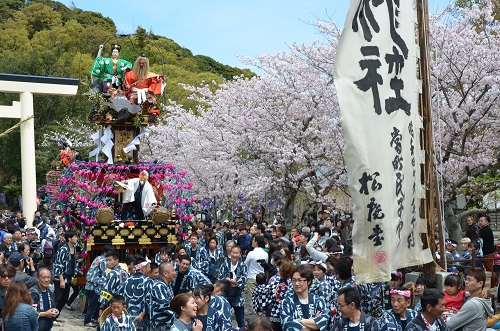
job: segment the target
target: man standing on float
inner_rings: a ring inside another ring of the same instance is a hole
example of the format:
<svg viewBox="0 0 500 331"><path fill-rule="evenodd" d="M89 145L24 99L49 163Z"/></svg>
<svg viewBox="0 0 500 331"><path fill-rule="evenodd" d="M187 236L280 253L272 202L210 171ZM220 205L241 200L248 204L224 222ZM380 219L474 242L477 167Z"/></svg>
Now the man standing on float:
<svg viewBox="0 0 500 331"><path fill-rule="evenodd" d="M130 179L124 182L129 187L124 191L123 209L122 207L121 219L126 221L129 208L133 205L135 212L135 220L145 220L145 215L149 215L152 208L152 205L157 203L157 201L153 191L152 185L148 181L148 172L144 170L140 172L139 178Z"/></svg>

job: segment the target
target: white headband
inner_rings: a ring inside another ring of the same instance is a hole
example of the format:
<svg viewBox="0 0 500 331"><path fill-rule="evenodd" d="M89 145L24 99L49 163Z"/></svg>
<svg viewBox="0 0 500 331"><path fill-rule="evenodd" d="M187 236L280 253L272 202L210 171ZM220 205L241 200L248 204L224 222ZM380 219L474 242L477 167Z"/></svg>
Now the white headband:
<svg viewBox="0 0 500 331"><path fill-rule="evenodd" d="M135 264L135 269L138 270L150 263L152 262L148 259L148 258L147 256L145 261L140 263L136 265Z"/></svg>

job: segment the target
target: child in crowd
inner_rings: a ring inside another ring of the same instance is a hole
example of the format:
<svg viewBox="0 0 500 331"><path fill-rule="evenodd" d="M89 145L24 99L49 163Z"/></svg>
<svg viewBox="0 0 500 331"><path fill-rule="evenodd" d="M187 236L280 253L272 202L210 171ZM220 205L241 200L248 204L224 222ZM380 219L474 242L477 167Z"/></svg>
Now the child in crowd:
<svg viewBox="0 0 500 331"><path fill-rule="evenodd" d="M444 321L446 322L450 316L457 313L462 307L464 303L466 295L466 291L462 289L462 282L460 276L456 274L449 274L445 279L444 284L445 288L443 292L445 297L445 311L443 314Z"/></svg>
<svg viewBox="0 0 500 331"><path fill-rule="evenodd" d="M125 302L125 298L121 295L114 295L111 301L111 305L110 305L112 313L107 317L101 326L101 331L135 331L136 329L132 319L129 315L124 312L126 307Z"/></svg>
<svg viewBox="0 0 500 331"><path fill-rule="evenodd" d="M421 274L417 279L415 283L415 290L413 294L413 304L412 308L417 312L420 313L422 309L420 301L422 295L426 287L426 284Z"/></svg>
<svg viewBox="0 0 500 331"><path fill-rule="evenodd" d="M269 294L269 289L266 287L267 283L267 278L265 273L260 273L256 275L256 285L257 285L252 295L252 303L254 311L258 313L262 313L262 312L266 313L264 308L262 307L262 303L266 301L266 296L270 295Z"/></svg>

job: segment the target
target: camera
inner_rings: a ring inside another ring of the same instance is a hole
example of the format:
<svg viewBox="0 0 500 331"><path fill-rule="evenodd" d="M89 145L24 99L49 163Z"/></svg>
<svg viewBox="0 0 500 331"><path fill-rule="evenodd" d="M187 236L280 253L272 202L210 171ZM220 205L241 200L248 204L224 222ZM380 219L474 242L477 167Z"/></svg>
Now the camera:
<svg viewBox="0 0 500 331"><path fill-rule="evenodd" d="M58 314L59 311L56 309L54 308L50 311L54 314Z"/></svg>

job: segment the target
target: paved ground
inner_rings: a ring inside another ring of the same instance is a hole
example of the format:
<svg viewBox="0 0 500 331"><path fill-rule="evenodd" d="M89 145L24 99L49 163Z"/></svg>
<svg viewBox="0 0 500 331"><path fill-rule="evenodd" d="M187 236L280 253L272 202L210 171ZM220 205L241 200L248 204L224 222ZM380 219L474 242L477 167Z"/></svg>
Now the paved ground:
<svg viewBox="0 0 500 331"><path fill-rule="evenodd" d="M95 330L95 328L85 327L83 325L83 319L84 315L81 311L79 301L80 300L76 299L71 306L76 309L73 311L69 311L66 309L62 310L60 318L61 322L53 327L52 330L57 331L62 331L66 330L75 331L86 331Z"/></svg>

